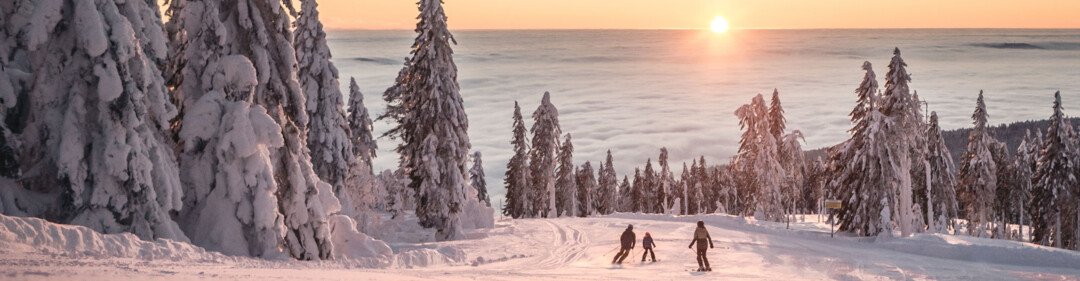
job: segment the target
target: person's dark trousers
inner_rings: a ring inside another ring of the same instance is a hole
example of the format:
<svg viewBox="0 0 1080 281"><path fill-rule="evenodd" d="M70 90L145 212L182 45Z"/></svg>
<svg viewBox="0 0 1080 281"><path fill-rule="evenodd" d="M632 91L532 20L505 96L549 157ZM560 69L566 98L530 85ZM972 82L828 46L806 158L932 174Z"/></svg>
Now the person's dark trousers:
<svg viewBox="0 0 1080 281"><path fill-rule="evenodd" d="M707 258L707 247L703 247L699 246L697 249L697 259L699 266L700 267L707 268L711 268L711 267Z"/></svg>
<svg viewBox="0 0 1080 281"><path fill-rule="evenodd" d="M647 256L651 255L651 260L655 262L656 260L655 254L652 248L645 248L644 251L642 258L642 262L644 262L645 261Z"/></svg>
<svg viewBox="0 0 1080 281"><path fill-rule="evenodd" d="M617 253L612 262L613 263L622 263L625 259L630 253L631 248L621 248L621 250Z"/></svg>

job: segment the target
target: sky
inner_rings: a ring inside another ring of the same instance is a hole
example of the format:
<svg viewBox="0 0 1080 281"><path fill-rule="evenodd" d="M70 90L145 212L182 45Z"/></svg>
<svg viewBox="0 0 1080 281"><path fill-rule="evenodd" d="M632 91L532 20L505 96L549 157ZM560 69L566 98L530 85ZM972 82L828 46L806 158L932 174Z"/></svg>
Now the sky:
<svg viewBox="0 0 1080 281"><path fill-rule="evenodd" d="M445 6L452 29L698 29L707 28L712 19L718 16L725 17L734 29L805 29L828 28L1080 28L1080 0L904 0L900 1L866 0L580 0L554 0L534 1L512 0L445 0ZM414 0L320 0L320 13L325 25L332 29L412 29L418 11Z"/></svg>

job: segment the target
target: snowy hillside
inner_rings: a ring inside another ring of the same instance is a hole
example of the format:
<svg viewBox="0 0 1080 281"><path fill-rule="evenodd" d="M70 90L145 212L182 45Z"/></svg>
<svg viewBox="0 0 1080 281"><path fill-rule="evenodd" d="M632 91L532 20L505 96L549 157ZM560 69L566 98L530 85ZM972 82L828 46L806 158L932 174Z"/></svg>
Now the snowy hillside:
<svg viewBox="0 0 1080 281"><path fill-rule="evenodd" d="M52 224L39 219L0 216L0 279L52 279L107 280L184 279L205 278L249 280L265 279L374 280L480 279L489 280L569 279L573 280L596 279L627 280L720 279L832 279L851 280L884 279L957 279L980 280L1047 279L1080 279L1080 253L1010 241L946 235L924 235L881 241L864 238L843 237L829 238L827 224L817 222L817 216L806 216L806 222L792 224L790 231L781 224L750 221L726 215L689 216L616 214L599 218L530 219L500 221L495 228L469 233L474 238L459 241L415 244L394 244L395 258L390 261L274 261L221 255L184 243L161 240L145 242L130 234L100 234L83 227ZM658 263L639 263L640 249L635 249L625 266L615 267L610 264L620 234L627 224L633 224L639 239L649 231L656 241ZM690 272L696 265L691 251L685 248L694 229L693 221L704 220L716 243L709 253L714 271L709 273Z"/></svg>

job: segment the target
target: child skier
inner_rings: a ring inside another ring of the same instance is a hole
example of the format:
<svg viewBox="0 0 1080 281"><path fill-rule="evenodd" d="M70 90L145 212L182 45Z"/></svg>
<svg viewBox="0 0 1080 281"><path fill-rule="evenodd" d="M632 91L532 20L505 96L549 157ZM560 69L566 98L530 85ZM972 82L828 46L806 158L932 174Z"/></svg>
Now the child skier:
<svg viewBox="0 0 1080 281"><path fill-rule="evenodd" d="M646 232L644 236L642 245L644 249L644 251L641 262L645 262L646 256L651 255L651 261L656 262L655 252L653 250L655 244L650 234L651 233Z"/></svg>
<svg viewBox="0 0 1080 281"><path fill-rule="evenodd" d="M696 253L699 266L698 271L712 271L708 261L706 253L708 248L712 248L713 244L711 237L705 227L703 221L698 221L694 234L692 242L690 244L689 248L693 249L694 244L697 243L697 249ZM707 249L704 242L708 241L708 247Z"/></svg>

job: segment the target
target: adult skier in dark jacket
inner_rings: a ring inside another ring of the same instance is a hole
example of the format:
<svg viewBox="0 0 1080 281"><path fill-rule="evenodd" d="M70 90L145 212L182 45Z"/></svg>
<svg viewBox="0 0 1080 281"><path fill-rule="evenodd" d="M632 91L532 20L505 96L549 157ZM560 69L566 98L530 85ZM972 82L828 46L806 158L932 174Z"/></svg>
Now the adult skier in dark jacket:
<svg viewBox="0 0 1080 281"><path fill-rule="evenodd" d="M697 251L696 251L699 267L698 271L712 271L706 254L707 249L713 247L713 243L711 237L705 227L703 221L698 221L694 234L692 242L690 244L689 248L693 249L694 244L697 243ZM706 247L706 241L708 241L708 248Z"/></svg>
<svg viewBox="0 0 1080 281"><path fill-rule="evenodd" d="M636 236L632 230L633 226L629 224L626 230L622 234L620 240L621 244L621 248L615 257L612 262L613 264L617 263L621 264L629 254L634 247L636 242Z"/></svg>
<svg viewBox="0 0 1080 281"><path fill-rule="evenodd" d="M647 231L643 238L643 242L642 244L644 251L642 258L642 262L644 262L647 256L651 255L651 261L656 262L655 252L653 250L655 244L650 234Z"/></svg>

